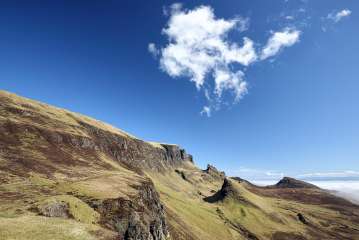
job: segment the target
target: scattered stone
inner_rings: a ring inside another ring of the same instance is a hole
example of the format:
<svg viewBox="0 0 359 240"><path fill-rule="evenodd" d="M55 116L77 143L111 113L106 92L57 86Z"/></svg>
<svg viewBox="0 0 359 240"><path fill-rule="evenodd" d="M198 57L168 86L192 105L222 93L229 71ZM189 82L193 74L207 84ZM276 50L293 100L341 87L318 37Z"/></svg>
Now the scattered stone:
<svg viewBox="0 0 359 240"><path fill-rule="evenodd" d="M308 223L304 216L302 215L304 214L298 213L297 216L300 221L304 224L308 224Z"/></svg>
<svg viewBox="0 0 359 240"><path fill-rule="evenodd" d="M69 218L70 216L69 211L69 207L68 203L60 201L53 201L55 202L50 202L40 207L38 207L39 214L48 217L56 217Z"/></svg>

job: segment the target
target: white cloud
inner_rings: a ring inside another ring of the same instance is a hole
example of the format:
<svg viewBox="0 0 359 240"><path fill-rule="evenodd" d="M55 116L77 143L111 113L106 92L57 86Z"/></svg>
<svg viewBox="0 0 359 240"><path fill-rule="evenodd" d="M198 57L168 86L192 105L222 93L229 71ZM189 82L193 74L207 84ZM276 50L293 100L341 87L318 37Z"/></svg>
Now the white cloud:
<svg viewBox="0 0 359 240"><path fill-rule="evenodd" d="M168 44L158 50L154 44L149 44L149 51L154 55L160 57L160 68L170 76L174 78L181 77L189 78L196 86L199 91L203 89L209 106L205 106L201 113L210 116L212 111L219 110L224 92L230 92L234 94L234 101L237 102L248 92L247 88L248 84L245 79L245 71L247 67L259 60L263 60L278 53L281 48L290 46L298 41L300 32L294 29L284 29L284 32L278 32L273 35L264 49L260 56L258 56L254 43L250 38L243 36L241 41L234 42L230 40L228 34L232 31L239 31L241 34L248 29L250 20L239 16L229 19L224 19L216 17L212 8L208 6L201 6L197 7L192 10L183 9L182 4L176 4L164 9L165 14L169 16L168 24L162 29L162 33L168 38Z"/></svg>
<svg viewBox="0 0 359 240"><path fill-rule="evenodd" d="M332 13L328 14L327 18L334 21L336 23L340 21L341 19L350 15L351 15L351 10L347 9L344 9L338 12L334 13Z"/></svg>
<svg viewBox="0 0 359 240"><path fill-rule="evenodd" d="M334 191L333 193L341 197L347 198L349 200L359 204L359 181L355 179L359 178L359 171L348 170L346 171L316 172L314 173L306 173L294 176L295 178L302 179L319 187L325 189ZM247 168L242 167L234 171L230 169L227 173L231 176L237 176L250 181L255 184L261 186L275 185L285 174L281 172L257 169Z"/></svg>
<svg viewBox="0 0 359 240"><path fill-rule="evenodd" d="M309 173L301 174L296 177L300 178L343 178L354 177L358 177L359 179L359 172L357 171L348 170L346 171L339 171L325 172L321 172Z"/></svg>
<svg viewBox="0 0 359 240"><path fill-rule="evenodd" d="M235 43L229 43L227 40L227 33L235 28L241 20L238 18L228 20L220 19L216 19L213 12L213 9L207 6L202 6L190 11L175 11L171 16L167 28L163 29L163 33L168 36L170 43L162 50L161 67L165 71L172 77L187 76L196 84L197 88L201 88L204 83L207 74L213 71L218 71L220 68L222 72L226 72L230 76L234 76L229 69L229 64L234 63L238 63L247 66L251 63L256 60L256 54L253 46L253 42L248 38L244 38L243 46L239 46ZM229 83L216 88L227 88L225 86L232 86L228 89L234 90L239 88L240 83L238 79L227 78ZM233 84L239 85L234 87Z"/></svg>
<svg viewBox="0 0 359 240"><path fill-rule="evenodd" d="M331 190L334 191L333 193L339 196L347 199L357 204L359 204L359 181L311 181L309 182L323 189Z"/></svg>
<svg viewBox="0 0 359 240"><path fill-rule="evenodd" d="M202 116L204 114L208 117L212 116L211 115L211 108L208 106L204 106L201 112Z"/></svg>
<svg viewBox="0 0 359 240"><path fill-rule="evenodd" d="M154 43L149 43L148 46L148 51L155 57L157 57L160 53L160 51L159 51Z"/></svg>
<svg viewBox="0 0 359 240"><path fill-rule="evenodd" d="M176 12L180 11L182 9L183 5L182 3L174 3L168 7L167 6L163 7L163 13L166 17L167 16L174 14Z"/></svg>
<svg viewBox="0 0 359 240"><path fill-rule="evenodd" d="M238 101L241 97L247 93L247 83L243 80L244 74L242 71L238 71L234 73L230 71L227 69L222 70L220 69L216 69L214 73L215 84L216 86L215 90L216 94L220 97L221 96L223 91L229 89L233 90L235 94L236 98L235 100Z"/></svg>
<svg viewBox="0 0 359 240"><path fill-rule="evenodd" d="M236 16L237 25L236 29L240 31L241 32L243 32L249 29L250 21L250 19L248 18L244 18L240 16L238 16L237 18Z"/></svg>
<svg viewBox="0 0 359 240"><path fill-rule="evenodd" d="M256 169L241 167L238 169L233 171L233 170L226 171L230 176L239 177L240 177L247 180L263 180L276 182L277 181L284 177L284 173L276 171L270 170Z"/></svg>
<svg viewBox="0 0 359 240"><path fill-rule="evenodd" d="M285 173L273 170L257 169L242 167L235 170L229 170L230 174L234 176L238 176L243 178L261 180L278 180L283 177ZM359 171L349 170L344 171L338 171L318 172L298 174L293 176L294 178L308 180L314 180L312 181L323 179L329 179L333 180L338 179L338 180L343 179L359 179Z"/></svg>
<svg viewBox="0 0 359 240"><path fill-rule="evenodd" d="M261 53L260 59L262 60L266 59L275 55L282 49L285 47L293 46L292 45L299 41L299 39L301 32L298 30L291 28L286 28L279 32L274 32L272 35L269 39L267 43L262 50Z"/></svg>
<svg viewBox="0 0 359 240"><path fill-rule="evenodd" d="M359 181L350 181L346 180L338 181L334 180L326 181L319 180L317 181L313 180L315 181L308 181L308 182L317 186L323 189L330 190L334 193L334 194L347 199L357 204L359 204ZM273 185L277 183L279 181L275 180L255 180L251 182L259 186L264 186Z"/></svg>

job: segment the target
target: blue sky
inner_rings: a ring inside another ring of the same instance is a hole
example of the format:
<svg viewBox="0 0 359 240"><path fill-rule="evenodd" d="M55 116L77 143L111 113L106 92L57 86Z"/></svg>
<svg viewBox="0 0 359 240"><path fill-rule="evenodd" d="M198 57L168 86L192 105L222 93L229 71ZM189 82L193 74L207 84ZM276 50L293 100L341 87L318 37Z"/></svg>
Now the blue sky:
<svg viewBox="0 0 359 240"><path fill-rule="evenodd" d="M224 0L218 1L187 1L174 5L174 1L1 1L0 9L0 88L103 120L143 139L180 144L194 155L196 163L202 168L209 162L232 175L258 179L277 178L283 175L302 177L320 176L359 177L359 84L358 80L359 72L359 3L355 0L344 1L292 0L284 1ZM199 37L198 26L216 26L205 30L219 45L208 47L200 38L189 42L184 33ZM179 59L177 54L173 55L169 43L190 52L207 54L199 61L194 54ZM182 21L175 21L176 15L188 20L185 26Z"/></svg>

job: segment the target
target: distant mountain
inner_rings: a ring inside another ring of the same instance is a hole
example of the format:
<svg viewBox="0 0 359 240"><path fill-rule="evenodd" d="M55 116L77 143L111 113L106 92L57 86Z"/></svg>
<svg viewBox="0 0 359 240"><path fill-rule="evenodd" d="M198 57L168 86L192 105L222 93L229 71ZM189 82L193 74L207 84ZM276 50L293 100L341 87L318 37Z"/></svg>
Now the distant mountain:
<svg viewBox="0 0 359 240"><path fill-rule="evenodd" d="M104 123L85 116L15 95L0 90L0 240L51 239L59 240L69 239L178 240L196 240L275 239L359 239L359 206L308 183L290 178L284 178L275 185L261 188L241 178L230 178L210 164L204 171L196 167L190 154L180 147L176 145L143 141L121 130Z"/></svg>
<svg viewBox="0 0 359 240"><path fill-rule="evenodd" d="M319 188L313 184L307 183L303 181L288 177L285 177L281 179L274 187L279 188Z"/></svg>

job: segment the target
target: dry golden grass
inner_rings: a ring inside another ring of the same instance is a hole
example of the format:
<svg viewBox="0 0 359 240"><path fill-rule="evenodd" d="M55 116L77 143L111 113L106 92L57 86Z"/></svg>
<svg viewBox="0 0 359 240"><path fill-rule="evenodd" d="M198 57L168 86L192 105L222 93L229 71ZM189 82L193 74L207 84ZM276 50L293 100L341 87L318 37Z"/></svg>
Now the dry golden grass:
<svg viewBox="0 0 359 240"><path fill-rule="evenodd" d="M0 149L0 213L0 239L10 240L37 239L60 239L106 239L114 237L114 233L92 224L97 222L99 215L81 199L94 199L98 200L119 198L130 199L138 195L138 188L147 178L129 169L110 156L102 152L93 150L77 149L69 143L51 149L47 140L27 131L26 127L15 134L11 141L19 140L16 145L6 142L8 135L1 135L9 153ZM313 232L320 234L321 239L329 239L328 236L336 236L330 239L355 239L355 231L359 232L357 224L359 212L344 213L321 205L307 204L256 193L244 182L231 182L241 200L234 198L226 198L222 201L207 203L204 198L212 195L221 188L223 181L209 176L191 163L185 162L178 170L179 174L169 168L166 173L147 172L148 177L152 179L167 210L171 230L181 236L172 240L197 240L206 239L211 240L224 239L229 240L246 239L245 234L251 233L261 239L271 239L274 233L280 232L313 239ZM26 125L34 126L39 130L45 129L89 138L88 131L81 124L87 124L99 129L131 139L136 138L109 125L85 116L14 95L0 90L0 125L11 121L15 127ZM36 206L40 208L54 201L66 202L70 209L70 214L74 219L48 218L35 215L30 208ZM143 142L147 148L165 149L160 143L150 142ZM302 213L311 225L305 225L298 220L297 213ZM341 235L336 235L339 231Z"/></svg>
<svg viewBox="0 0 359 240"><path fill-rule="evenodd" d="M66 193L67 192L73 192L80 195L85 196L92 197L98 199L119 198L119 197L127 199L137 194L137 190L133 187L140 184L145 180L143 178L137 175L132 174L130 175L122 173L109 172L105 174L100 174L97 176L86 178L80 180L72 181L60 182L57 187L57 191Z"/></svg>
<svg viewBox="0 0 359 240"><path fill-rule="evenodd" d="M12 107L15 109L25 111L23 117L19 118L15 113L11 116L7 116L9 112L4 110L0 113L1 119L7 120L11 117L11 120L17 122L22 122L30 124L36 124L41 127L47 127L55 129L77 135L86 136L86 132L81 131L81 126L78 122L83 122L103 130L119 135L126 137L133 138L137 138L125 132L108 124L81 114L73 112L45 104L28 98L20 97L15 94L0 90L0 98L1 102L6 103L8 107ZM31 117L31 112L35 112L38 116L42 116L44 121L40 123L35 123Z"/></svg>
<svg viewBox="0 0 359 240"><path fill-rule="evenodd" d="M57 218L50 218L38 216L29 216L25 216L10 218L5 218L0 216L0 239L9 240L59 240L76 240L115 239L115 233L92 224L84 224L74 220Z"/></svg>
<svg viewBox="0 0 359 240"><path fill-rule="evenodd" d="M198 189L188 182L183 180L177 173L170 173L163 175L161 175L150 173L149 174L161 196L161 199L167 208L176 215L170 223L175 227L178 223L175 218L179 218L184 223L188 225L191 233L186 233L194 236L194 239L206 239L210 240L223 239L234 239L230 230L216 212L216 206L203 201L201 196L198 193Z"/></svg>
<svg viewBox="0 0 359 240"><path fill-rule="evenodd" d="M248 190L246 181L241 183L232 180L233 186L241 197L241 201L230 197L218 202L210 203L203 201L203 196L198 194L198 189L205 195L211 195L210 191L215 187L220 188L220 183L216 182L201 181L201 171L190 166L182 168L188 171L187 173L190 178L191 182L184 180L179 174L173 173L169 173L162 175L149 173L161 195L161 199L170 212L174 216L170 217L170 222L171 226L181 232L181 229L191 229L190 236L194 239L245 239L246 230L260 239L271 239L274 233L285 233L289 236L296 237L301 236L309 239L313 239L313 231L318 230L318 235L328 239L335 239L339 236L347 236L343 238L357 239L352 231L348 236L345 230L334 238L326 234L329 232L334 233L344 225L353 230L357 228L352 220L343 218L342 214L325 206L305 204L289 200L260 196ZM298 213L302 213L306 218L310 225L306 225L299 221L297 215ZM328 223L328 227L322 226Z"/></svg>

